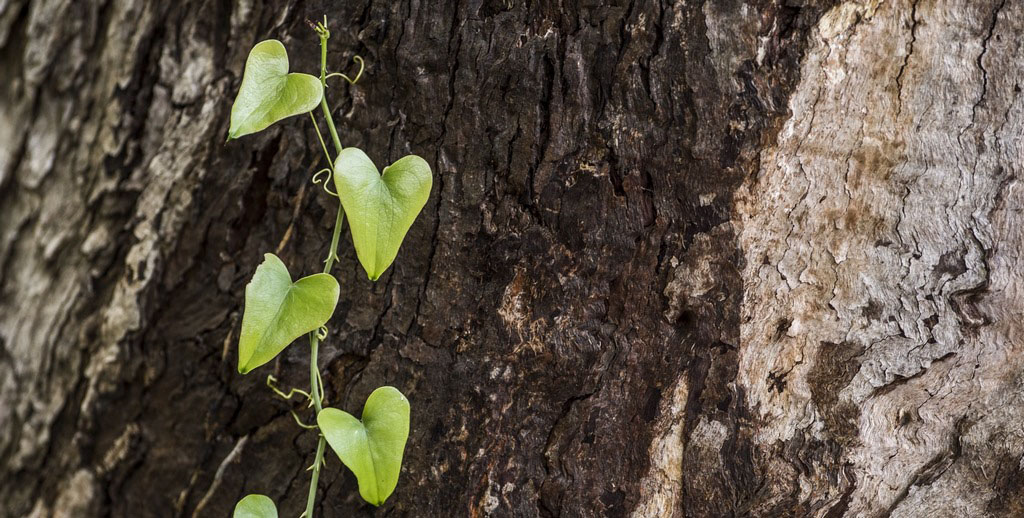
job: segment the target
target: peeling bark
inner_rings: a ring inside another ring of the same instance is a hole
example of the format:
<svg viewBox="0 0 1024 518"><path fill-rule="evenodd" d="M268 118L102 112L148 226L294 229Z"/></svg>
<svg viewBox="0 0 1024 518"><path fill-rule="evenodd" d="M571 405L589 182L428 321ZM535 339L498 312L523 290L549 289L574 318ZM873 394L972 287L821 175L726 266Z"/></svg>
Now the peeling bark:
<svg viewBox="0 0 1024 518"><path fill-rule="evenodd" d="M265 251L275 251L295 273L319 271L334 217L331 200L308 182L320 159L310 124L302 116L225 146L229 106L252 44L270 36L286 43L294 71L317 69L317 40L303 22L327 12L332 30L330 64L343 71L357 52L369 66L358 86L332 85L328 93L346 145L359 146L382 163L412 152L425 157L436 173L434 192L391 269L375 284L365 280L346 235L337 272L343 295L320 354L329 403L355 412L375 386L395 384L413 401L413 428L397 493L378 511L361 502L354 481L331 455L321 481L318 516L756 517L1024 516L1024 389L1019 262L1024 70L1024 4L1010 0L772 0L569 2L269 2L9 0L0 8L0 236L0 517L92 516L227 517L238 498L253 491L270 495L288 517L303 506L316 435L295 425L289 411L306 409L274 398L263 382L271 372L285 385L306 386L308 350L299 342L268 366L242 377L233 368L244 287Z"/></svg>

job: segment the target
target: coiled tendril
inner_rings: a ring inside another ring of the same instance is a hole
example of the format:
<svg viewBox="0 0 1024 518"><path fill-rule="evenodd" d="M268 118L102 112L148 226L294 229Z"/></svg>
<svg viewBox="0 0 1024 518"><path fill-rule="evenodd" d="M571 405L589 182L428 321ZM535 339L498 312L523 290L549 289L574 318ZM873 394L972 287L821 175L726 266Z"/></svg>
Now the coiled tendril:
<svg viewBox="0 0 1024 518"><path fill-rule="evenodd" d="M338 72L329 74L324 78L325 80L335 76L340 77L344 79L351 85L355 85L360 78L363 73L365 66L364 60L360 56L356 55L353 57L353 61L357 62L360 66L358 71L354 79L349 78L347 75Z"/></svg>
<svg viewBox="0 0 1024 518"><path fill-rule="evenodd" d="M322 184L322 187L326 193L337 198L338 194L330 190L328 186L332 177L332 172L330 168L324 168L315 173L312 178L312 183L317 184ZM325 178L320 176L326 172Z"/></svg>

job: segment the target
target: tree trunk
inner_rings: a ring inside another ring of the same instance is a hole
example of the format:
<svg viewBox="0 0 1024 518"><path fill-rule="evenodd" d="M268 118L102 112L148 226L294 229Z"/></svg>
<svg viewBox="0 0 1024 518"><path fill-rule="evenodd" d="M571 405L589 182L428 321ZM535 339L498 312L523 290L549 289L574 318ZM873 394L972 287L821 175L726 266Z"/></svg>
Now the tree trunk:
<svg viewBox="0 0 1024 518"><path fill-rule="evenodd" d="M336 202L308 181L322 161L308 117L295 117L260 134L225 144L230 108L250 46L267 37L284 41L294 70L318 70L317 39L304 20L329 16L332 68L351 72L355 53L367 60L366 76L355 87L333 82L328 92L345 144L363 148L381 164L414 152L432 163L435 190L392 267L376 284L363 275L346 234L336 269L343 295L320 355L329 404L357 413L369 392L384 383L399 387L412 401L412 429L398 490L379 511L361 502L354 479L331 453L321 481L317 516L622 517L1024 517L1024 277L1021 160L1024 155L1024 3L1016 0L749 0L617 2L490 0L452 2L142 1L0 0L0 399L0 517L224 517L247 492L269 494L286 516L297 516L304 504L317 434L296 426L289 410L311 419L304 404L277 399L264 382L271 373L286 387L308 385L308 348L300 339L273 363L243 377L234 370L244 288L264 252L276 252L297 276L320 270Z"/></svg>

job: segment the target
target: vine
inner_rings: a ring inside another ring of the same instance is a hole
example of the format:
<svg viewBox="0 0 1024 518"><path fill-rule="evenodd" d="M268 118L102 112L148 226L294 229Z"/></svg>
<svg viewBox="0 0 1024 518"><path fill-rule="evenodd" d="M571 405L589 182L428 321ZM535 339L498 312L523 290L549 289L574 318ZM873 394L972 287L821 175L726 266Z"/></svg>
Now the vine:
<svg viewBox="0 0 1024 518"><path fill-rule="evenodd" d="M360 66L354 78L339 72L327 72L327 46L330 36L325 15L323 22L309 23L320 39L320 76L290 72L285 46L276 40L265 40L255 45L247 58L243 79L231 110L229 141L263 130L282 119L308 112L329 167L318 170L311 179L338 201L337 214L323 271L293 282L285 263L273 254L267 253L246 287L244 312L239 342L238 371L243 375L271 361L296 339L307 334L310 346L309 391L293 388L286 393L277 386L278 379L268 374L266 384L276 395L289 400L296 395L304 397L315 412L316 424L306 424L293 410L292 414L299 426L319 432L305 509L300 517L313 518L320 471L325 465L324 453L328 445L356 476L361 497L375 506L381 505L396 488L409 429L410 403L398 389L389 386L379 387L367 399L360 419L338 408L325 407L323 379L318 367L318 347L328 334L326 326L337 305L341 287L331 274L346 216L356 254L369 279L376 281L395 259L404 237L429 197L433 177L428 164L415 154L403 157L380 172L364 152L354 147L343 148L325 93L328 79L338 76L354 86L364 74L365 62L357 55L352 60ZM260 494L249 494L238 502L233 515L237 518L277 518L279 512L271 498ZM332 157L313 111L319 106L336 153Z"/></svg>

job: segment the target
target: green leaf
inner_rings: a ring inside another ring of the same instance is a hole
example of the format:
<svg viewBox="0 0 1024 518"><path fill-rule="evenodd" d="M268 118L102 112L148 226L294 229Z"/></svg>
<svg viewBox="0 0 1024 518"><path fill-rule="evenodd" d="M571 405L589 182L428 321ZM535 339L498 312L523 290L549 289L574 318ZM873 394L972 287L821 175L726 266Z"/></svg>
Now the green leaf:
<svg viewBox="0 0 1024 518"><path fill-rule="evenodd" d="M332 316L339 297L340 288L333 276L324 273L308 276L293 283L286 267L278 257L268 253L246 288L245 308L239 345L238 371L244 374L270 361L295 339L324 325Z"/></svg>
<svg viewBox="0 0 1024 518"><path fill-rule="evenodd" d="M261 131L276 122L285 118L310 111L320 104L323 94L322 82L315 76L299 73L288 73L289 65L287 53L282 43L276 40L265 40L255 45L248 56L239 92L232 107L229 140Z"/></svg>
<svg viewBox="0 0 1024 518"><path fill-rule="evenodd" d="M318 424L328 443L342 461L356 476L362 498L375 506L381 505L391 494L397 485L404 449L409 432L410 405L407 399L395 387L385 386L377 389L367 398L362 415L362 421L343 411L332 408L323 409L317 416Z"/></svg>
<svg viewBox="0 0 1024 518"><path fill-rule="evenodd" d="M278 518L278 513L274 502L267 496L256 494L249 494L237 503L233 514L233 518Z"/></svg>
<svg viewBox="0 0 1024 518"><path fill-rule="evenodd" d="M391 265L407 232L428 199L432 183L431 171L426 161L415 155L405 156L384 169L383 175L379 173L376 167L363 151L352 147L344 149L338 156L335 165L334 181L349 222L354 245L359 259L370 280L376 280Z"/></svg>

